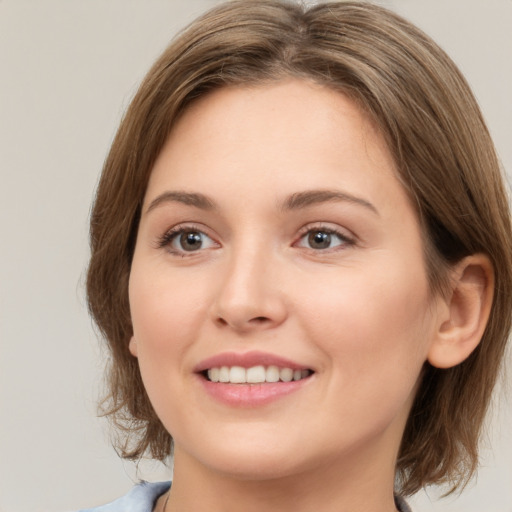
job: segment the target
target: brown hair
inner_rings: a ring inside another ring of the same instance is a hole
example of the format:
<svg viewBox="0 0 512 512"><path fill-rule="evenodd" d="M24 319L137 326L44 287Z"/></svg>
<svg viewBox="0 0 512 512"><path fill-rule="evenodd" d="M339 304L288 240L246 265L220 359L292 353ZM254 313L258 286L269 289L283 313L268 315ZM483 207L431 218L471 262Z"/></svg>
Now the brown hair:
<svg viewBox="0 0 512 512"><path fill-rule="evenodd" d="M151 169L174 123L190 102L216 88L237 84L259 84L293 76L311 80L350 95L372 118L387 141L401 180L417 207L424 232L427 271L433 291L442 292L449 266L469 254L486 253L493 264L495 275L494 301L489 321L481 343L466 361L455 367L441 371L428 364L407 424L397 464L401 492L408 495L428 484L446 482L458 485L467 481L476 468L478 438L503 355L510 327L512 304L512 256L510 214L499 165L490 136L469 87L452 61L432 40L408 22L384 8L361 2L336 2L308 7L276 0L234 1L218 6L193 23L167 49L150 70L126 112L103 169L91 217L91 256L87 282L90 311L110 347L109 396L104 405L118 427L128 435L118 446L123 457L137 458L147 451L155 458L164 459L171 451L171 437L159 421L144 390L136 359L127 350L132 331L128 298L128 281L141 207Z"/></svg>

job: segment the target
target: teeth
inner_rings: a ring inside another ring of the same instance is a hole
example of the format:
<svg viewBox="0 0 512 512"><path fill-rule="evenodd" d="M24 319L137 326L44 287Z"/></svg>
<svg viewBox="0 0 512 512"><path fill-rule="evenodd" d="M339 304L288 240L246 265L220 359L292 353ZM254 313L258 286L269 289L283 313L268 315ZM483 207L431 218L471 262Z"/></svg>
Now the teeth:
<svg viewBox="0 0 512 512"><path fill-rule="evenodd" d="M259 365L247 369L239 366L234 366L230 367L226 366L210 368L207 372L208 379L213 382L239 384L250 383L248 384L283 382L297 381L306 378L311 374L310 370L294 370L290 368L280 368L273 365L266 367Z"/></svg>
<svg viewBox="0 0 512 512"><path fill-rule="evenodd" d="M284 382L289 382L293 380L293 370L289 368L282 368L280 371L280 380Z"/></svg>
<svg viewBox="0 0 512 512"><path fill-rule="evenodd" d="M219 382L219 378L220 370L219 368L213 368L208 371L208 375L209 379L213 382Z"/></svg>
<svg viewBox="0 0 512 512"><path fill-rule="evenodd" d="M230 368L229 373L229 381L232 383L245 383L246 381L246 372L245 368L237 366L234 366Z"/></svg>
<svg viewBox="0 0 512 512"><path fill-rule="evenodd" d="M266 371L264 366L254 366L246 370L246 379L247 383L261 383L265 382L266 378Z"/></svg>
<svg viewBox="0 0 512 512"><path fill-rule="evenodd" d="M219 373L219 382L225 383L229 382L229 368L226 366L224 366L220 368Z"/></svg>
<svg viewBox="0 0 512 512"><path fill-rule="evenodd" d="M279 368L276 366L269 366L266 371L266 382L278 382L279 380Z"/></svg>

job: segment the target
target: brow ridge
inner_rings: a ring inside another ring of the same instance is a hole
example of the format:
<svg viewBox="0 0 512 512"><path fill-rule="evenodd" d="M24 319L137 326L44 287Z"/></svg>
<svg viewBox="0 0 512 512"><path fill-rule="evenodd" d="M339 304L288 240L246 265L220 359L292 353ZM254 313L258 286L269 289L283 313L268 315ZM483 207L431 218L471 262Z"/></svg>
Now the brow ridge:
<svg viewBox="0 0 512 512"><path fill-rule="evenodd" d="M310 190L291 194L283 203L282 210L296 210L327 202L347 202L360 205L379 215L378 211L372 203L364 199L342 191L336 190L321 189L317 190ZM192 192L180 191L166 191L159 195L151 202L146 211L148 213L162 204L170 202L175 202L196 207L205 210L212 210L217 209L214 201L204 194Z"/></svg>
<svg viewBox="0 0 512 512"><path fill-rule="evenodd" d="M205 210L214 210L216 207L214 202L204 194L181 191L166 191L159 195L151 202L146 211L148 213L164 203L175 202L196 207Z"/></svg>
<svg viewBox="0 0 512 512"><path fill-rule="evenodd" d="M311 190L295 193L288 197L283 204L283 210L293 210L305 208L317 204L327 202L348 202L360 205L370 210L375 214L380 215L377 209L372 203L367 200L339 190Z"/></svg>

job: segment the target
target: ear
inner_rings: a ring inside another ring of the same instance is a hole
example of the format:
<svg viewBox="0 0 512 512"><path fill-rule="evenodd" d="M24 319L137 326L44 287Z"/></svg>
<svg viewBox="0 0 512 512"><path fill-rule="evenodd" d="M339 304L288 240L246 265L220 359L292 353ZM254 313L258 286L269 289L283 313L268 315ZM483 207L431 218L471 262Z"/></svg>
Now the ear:
<svg viewBox="0 0 512 512"><path fill-rule="evenodd" d="M493 267L488 257L482 254L467 256L452 269L450 294L446 298L446 313L439 323L434 339L430 346L428 354L428 361L434 366L440 368L449 368L455 366L465 360L479 344L488 321L492 304L494 291L494 274Z"/></svg>
<svg viewBox="0 0 512 512"><path fill-rule="evenodd" d="M135 357L138 357L138 352L137 343L134 336L133 335L130 339L129 344L129 350L131 354Z"/></svg>

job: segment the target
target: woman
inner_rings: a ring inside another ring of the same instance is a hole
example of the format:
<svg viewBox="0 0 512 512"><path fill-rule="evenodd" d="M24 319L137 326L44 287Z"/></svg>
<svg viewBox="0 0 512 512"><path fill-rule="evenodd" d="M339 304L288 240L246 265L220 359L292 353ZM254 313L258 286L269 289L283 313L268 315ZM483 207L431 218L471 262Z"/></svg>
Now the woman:
<svg viewBox="0 0 512 512"><path fill-rule="evenodd" d="M141 484L127 496L101 510L205 510L357 510L374 511L409 510L402 498L429 484L448 483L454 491L476 471L478 437L510 329L511 237L509 210L492 142L470 90L451 60L424 34L388 10L356 1L306 7L275 1L234 1L218 7L192 24L164 53L150 71L128 109L103 170L92 215L88 292L91 311L111 350L109 415L128 435L119 448L124 457L136 459L147 453L162 461L174 454L173 488L166 484Z"/></svg>

